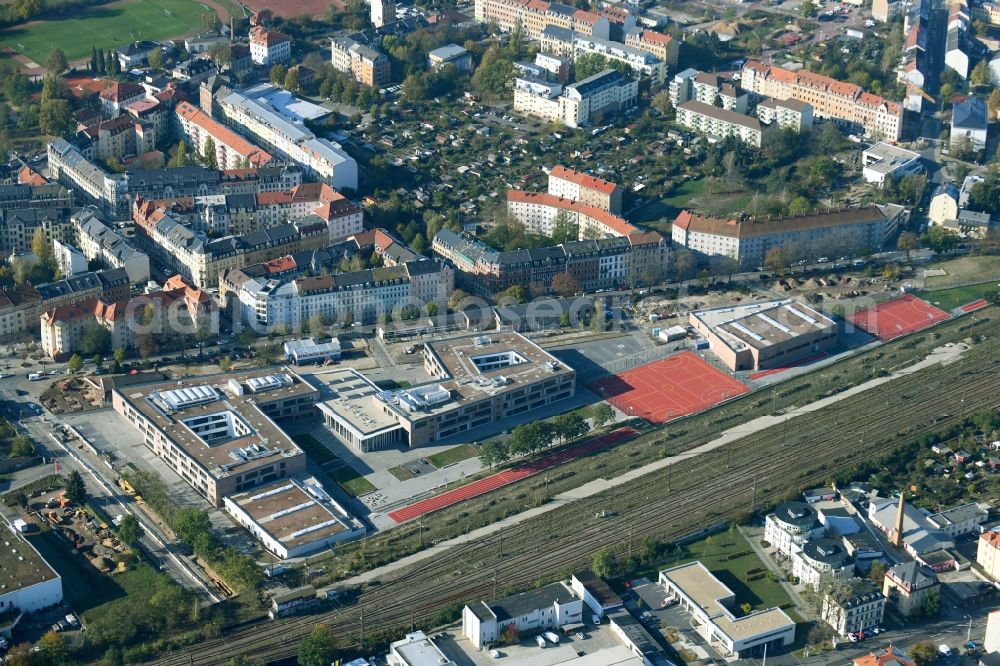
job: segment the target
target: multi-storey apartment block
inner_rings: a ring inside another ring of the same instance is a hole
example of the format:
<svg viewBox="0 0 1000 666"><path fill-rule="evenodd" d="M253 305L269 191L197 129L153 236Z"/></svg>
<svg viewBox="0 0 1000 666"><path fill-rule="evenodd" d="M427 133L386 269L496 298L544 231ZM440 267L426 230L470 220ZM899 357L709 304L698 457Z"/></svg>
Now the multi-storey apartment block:
<svg viewBox="0 0 1000 666"><path fill-rule="evenodd" d="M795 72L775 66L770 66L754 60L747 60L742 69L741 86L748 91L763 96L783 100L791 98L811 104L815 118L830 118L843 124L862 128L866 135L889 141L898 141L902 131L902 106L871 93L856 85L804 70Z"/></svg>
<svg viewBox="0 0 1000 666"><path fill-rule="evenodd" d="M204 156L209 140L213 142L216 158L216 166L220 169L233 169L252 166L256 167L264 165L271 160L271 156L238 134L188 102L180 101L175 108L176 122L180 135L186 138L193 151Z"/></svg>
<svg viewBox="0 0 1000 666"><path fill-rule="evenodd" d="M547 26L542 37L543 48L550 52L576 59L582 56L592 54L600 55L609 60L617 61L629 66L637 77L648 77L656 87L663 84L666 76L665 62L647 50L593 36L584 36L556 26Z"/></svg>
<svg viewBox="0 0 1000 666"><path fill-rule="evenodd" d="M739 113L694 100L690 100L677 107L677 122L681 125L707 135L719 138L725 138L731 136L756 147L760 147L762 143L762 132L760 121L755 118Z"/></svg>
<svg viewBox="0 0 1000 666"><path fill-rule="evenodd" d="M551 169L548 175L548 193L557 197L567 199L589 205L614 214L620 214L622 204L623 188L611 182L558 165Z"/></svg>
<svg viewBox="0 0 1000 666"><path fill-rule="evenodd" d="M639 230L622 218L600 208L572 199L544 193L528 192L520 190L508 190L508 214L519 221L530 232L548 236L552 236L557 220L561 217L578 226L578 240L625 236Z"/></svg>
<svg viewBox="0 0 1000 666"><path fill-rule="evenodd" d="M143 284L150 279L150 267L148 255L135 248L132 240L124 235L120 229L106 221L101 213L94 207L85 207L72 214L71 220L76 236L77 246L88 261L98 260L106 267L124 269L132 283Z"/></svg>
<svg viewBox="0 0 1000 666"><path fill-rule="evenodd" d="M785 128L790 128L800 132L811 129L813 124L813 110L811 105L794 99L780 100L769 99L761 102L756 109L758 119L766 125L774 124L778 127Z"/></svg>
<svg viewBox="0 0 1000 666"><path fill-rule="evenodd" d="M624 43L628 46L646 51L665 63L667 67L672 69L677 67L678 49L677 41L671 36L656 31L636 29L626 33Z"/></svg>
<svg viewBox="0 0 1000 666"><path fill-rule="evenodd" d="M539 40L545 28L550 25L572 30L582 35L607 39L611 36L609 19L596 13L575 8L561 3L542 0L475 0L475 19L483 23L494 21L502 31L512 31L519 24L525 35L534 40Z"/></svg>
<svg viewBox="0 0 1000 666"><path fill-rule="evenodd" d="M581 81L564 87L535 79L519 78L515 80L514 110L555 122L560 122L575 128L602 118L614 116L634 106L638 95L638 81L613 70L606 70Z"/></svg>
<svg viewBox="0 0 1000 666"><path fill-rule="evenodd" d="M351 75L354 80L369 87L378 87L386 85L390 79L391 72L390 63L386 55L371 47L360 43L348 36L339 36L331 39L331 61L335 69Z"/></svg>
<svg viewBox="0 0 1000 666"><path fill-rule="evenodd" d="M270 30L262 26L253 26L249 33L251 59L255 65L268 66L288 62L291 57L291 41L289 37L281 33Z"/></svg>

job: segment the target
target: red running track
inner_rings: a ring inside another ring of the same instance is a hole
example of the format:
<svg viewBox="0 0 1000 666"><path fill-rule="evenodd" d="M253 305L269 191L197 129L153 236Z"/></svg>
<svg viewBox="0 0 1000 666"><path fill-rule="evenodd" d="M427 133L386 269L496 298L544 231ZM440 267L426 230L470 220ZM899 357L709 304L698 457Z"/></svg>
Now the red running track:
<svg viewBox="0 0 1000 666"><path fill-rule="evenodd" d="M411 504L388 514L398 524L458 503L532 476L549 469L629 440L637 436L639 432L629 427L625 427L599 437L593 438L530 462L476 481L455 489Z"/></svg>
<svg viewBox="0 0 1000 666"><path fill-rule="evenodd" d="M916 332L948 319L948 314L911 294L907 294L899 298L879 304L875 307L856 312L849 316L851 322L865 331L887 341Z"/></svg>
<svg viewBox="0 0 1000 666"><path fill-rule="evenodd" d="M960 309L965 313L967 313L975 311L985 307L988 305L988 301L984 299L980 299L962 306Z"/></svg>
<svg viewBox="0 0 1000 666"><path fill-rule="evenodd" d="M655 425L661 425L671 420L702 411L726 400L749 392L749 388L731 376L717 369L691 352L682 352L661 360L655 361L587 385L593 392L625 414L639 417Z"/></svg>

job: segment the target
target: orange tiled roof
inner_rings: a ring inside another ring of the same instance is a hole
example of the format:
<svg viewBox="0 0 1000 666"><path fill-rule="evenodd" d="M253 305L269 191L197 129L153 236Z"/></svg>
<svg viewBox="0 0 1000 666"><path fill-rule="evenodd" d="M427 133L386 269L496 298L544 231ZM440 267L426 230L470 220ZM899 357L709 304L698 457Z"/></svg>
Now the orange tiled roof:
<svg viewBox="0 0 1000 666"><path fill-rule="evenodd" d="M594 177L585 173L580 172L558 165L550 171L550 177L554 177L575 183L583 187L601 192L601 193L610 195L614 192L617 186L613 183Z"/></svg>
<svg viewBox="0 0 1000 666"><path fill-rule="evenodd" d="M34 186L46 185L48 182L43 176L25 165L18 173L18 183Z"/></svg>
<svg viewBox="0 0 1000 666"><path fill-rule="evenodd" d="M181 117L197 125L213 137L216 142L222 144L254 165L260 165L265 164L271 160L271 155L251 143L232 130L213 119L200 109L189 103L181 101L176 108L176 113Z"/></svg>
<svg viewBox="0 0 1000 666"><path fill-rule="evenodd" d="M598 208L545 193L529 192L508 189L508 201L538 204L581 213L597 221L613 231L624 237L639 230L622 218Z"/></svg>

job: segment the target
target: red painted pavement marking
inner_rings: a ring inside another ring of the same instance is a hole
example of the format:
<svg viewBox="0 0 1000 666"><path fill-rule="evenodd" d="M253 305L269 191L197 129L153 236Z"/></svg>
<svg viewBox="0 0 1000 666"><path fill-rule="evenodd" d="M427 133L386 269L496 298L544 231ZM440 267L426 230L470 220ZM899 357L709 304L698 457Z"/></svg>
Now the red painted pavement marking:
<svg viewBox="0 0 1000 666"><path fill-rule="evenodd" d="M984 299L980 299L961 306L961 310L966 313L974 311L982 308L988 306L988 301Z"/></svg>
<svg viewBox="0 0 1000 666"><path fill-rule="evenodd" d="M387 514L398 524L486 493L501 487L532 476L540 472L631 439L639 434L636 430L626 427L567 448L514 468L490 476L450 491L422 500Z"/></svg>

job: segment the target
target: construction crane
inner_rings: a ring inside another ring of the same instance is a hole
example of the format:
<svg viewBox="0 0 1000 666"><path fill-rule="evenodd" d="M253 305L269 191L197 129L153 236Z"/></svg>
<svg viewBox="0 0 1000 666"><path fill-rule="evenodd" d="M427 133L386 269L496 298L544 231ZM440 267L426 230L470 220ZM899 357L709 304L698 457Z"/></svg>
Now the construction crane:
<svg viewBox="0 0 1000 666"><path fill-rule="evenodd" d="M908 82L906 86L906 92L907 96L914 92L918 94L923 98L932 104L936 103L936 100L920 87L915 84Z"/></svg>

